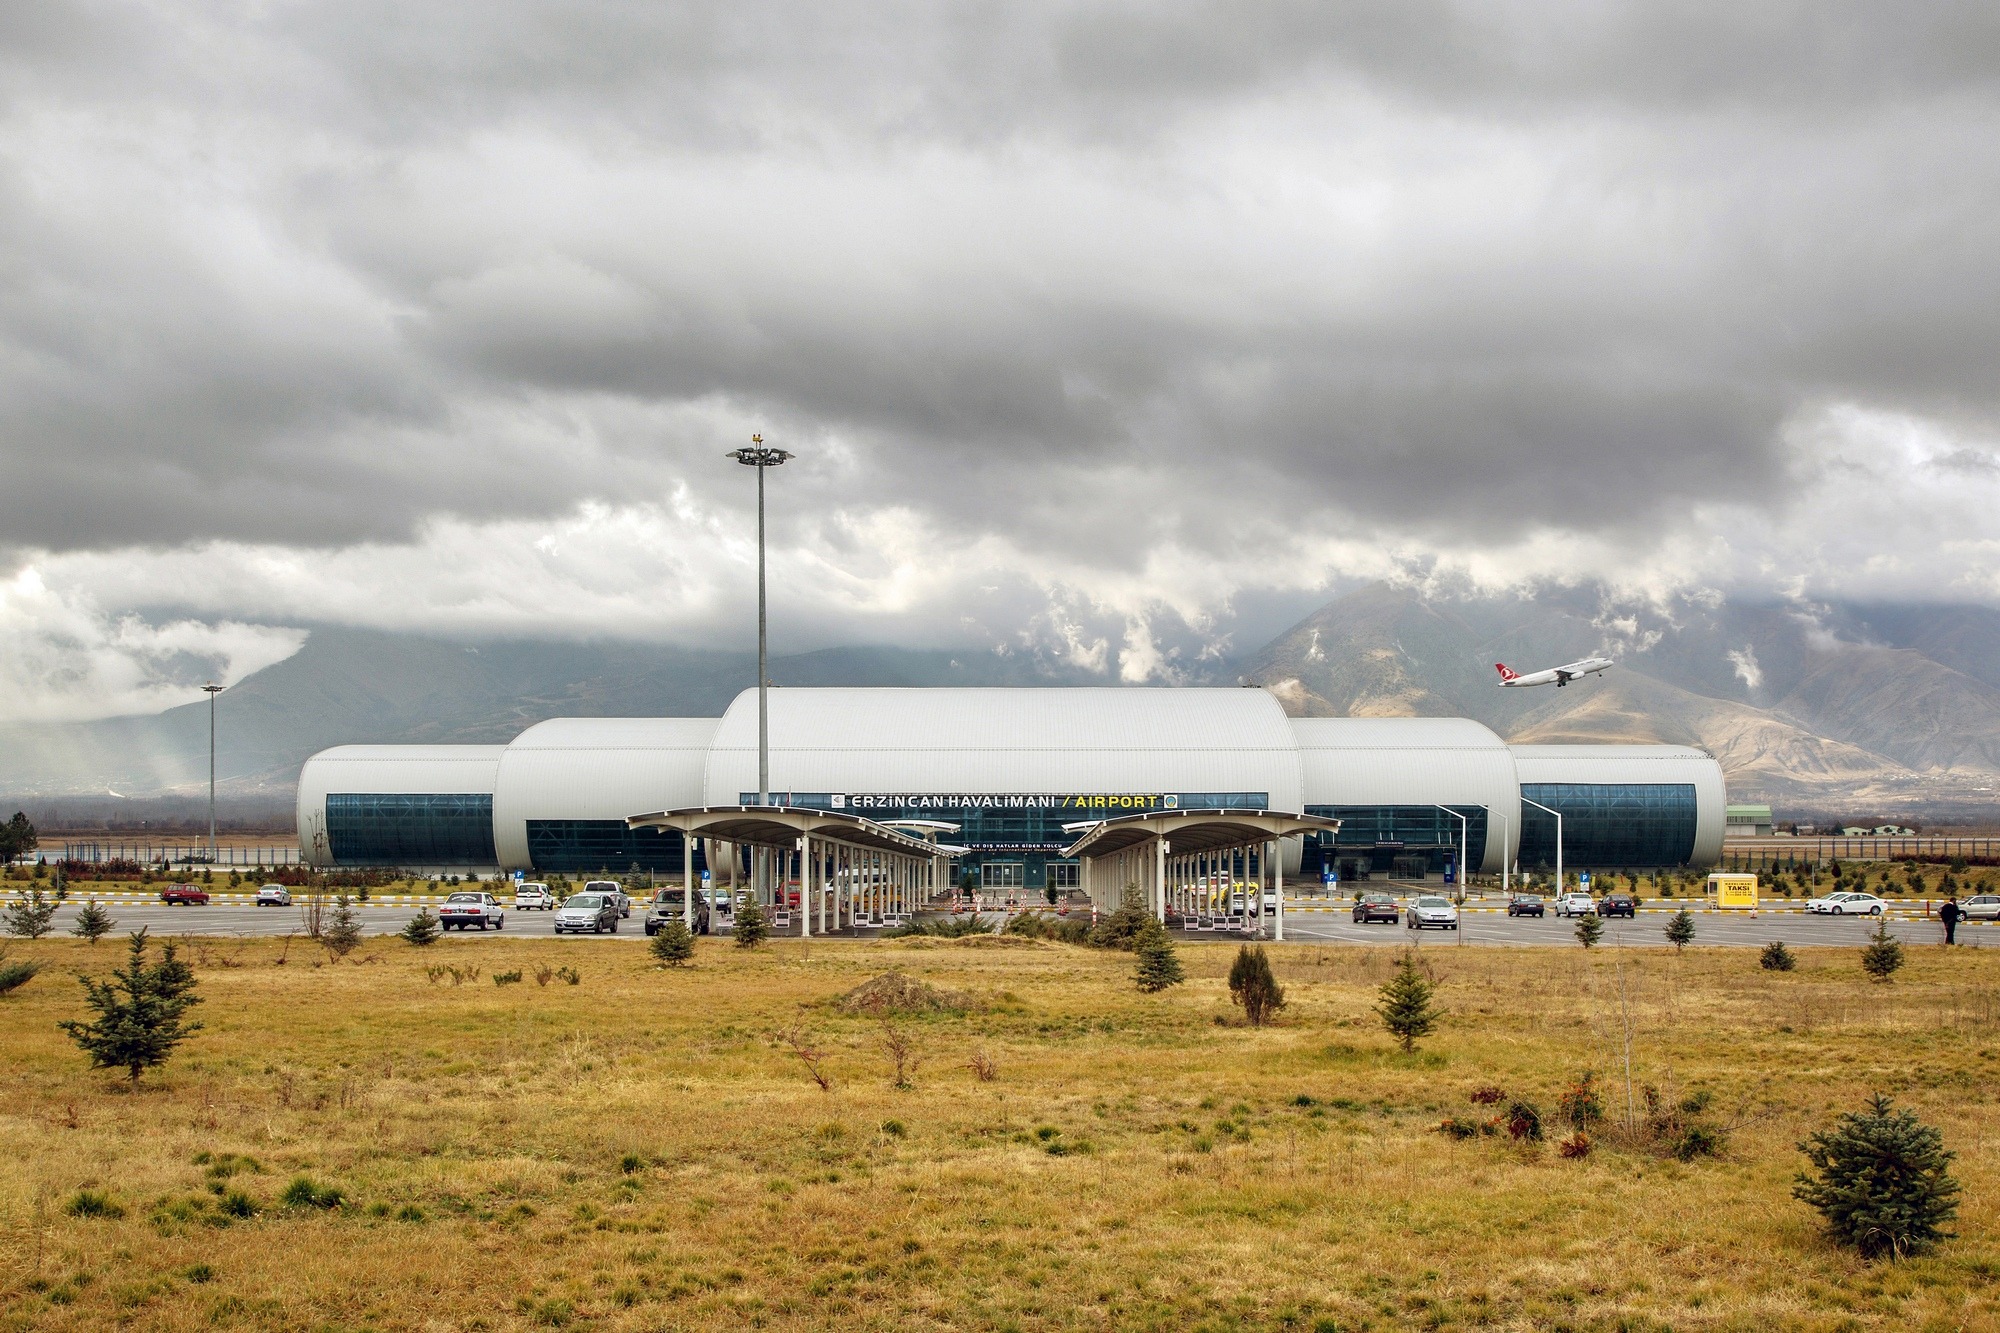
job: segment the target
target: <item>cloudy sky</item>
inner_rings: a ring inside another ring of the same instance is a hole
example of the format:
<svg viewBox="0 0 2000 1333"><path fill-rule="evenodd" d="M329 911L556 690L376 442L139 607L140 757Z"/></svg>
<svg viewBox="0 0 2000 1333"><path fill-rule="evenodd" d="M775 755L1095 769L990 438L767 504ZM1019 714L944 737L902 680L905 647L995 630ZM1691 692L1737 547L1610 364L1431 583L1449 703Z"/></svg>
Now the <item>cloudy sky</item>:
<svg viewBox="0 0 2000 1333"><path fill-rule="evenodd" d="M722 456L756 431L800 456L770 479L778 648L869 642L1007 647L1153 679L1170 653L1236 652L1355 579L1441 577L1491 585L1598 576L1641 597L1699 585L1742 595L2000 600L2000 12L1990 5L1383 3L770 4L45 1L0 10L0 718L91 716L165 706L210 671L233 679L294 651L313 626L745 643L754 551L750 475Z"/></svg>

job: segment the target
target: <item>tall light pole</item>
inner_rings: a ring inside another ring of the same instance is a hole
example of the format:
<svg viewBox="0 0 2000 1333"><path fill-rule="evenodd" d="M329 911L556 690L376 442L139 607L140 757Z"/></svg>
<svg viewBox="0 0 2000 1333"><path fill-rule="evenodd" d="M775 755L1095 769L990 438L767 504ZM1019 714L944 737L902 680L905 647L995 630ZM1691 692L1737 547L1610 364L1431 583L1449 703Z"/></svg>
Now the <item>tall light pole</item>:
<svg viewBox="0 0 2000 1333"><path fill-rule="evenodd" d="M1524 804L1531 805L1555 817L1557 828L1556 863L1556 876L1555 893L1558 898L1564 892L1563 865L1562 813L1523 796L1520 798Z"/></svg>
<svg viewBox="0 0 2000 1333"><path fill-rule="evenodd" d="M1470 830L1471 824L1468 819L1447 805L1440 805L1436 807L1458 821L1458 897L1465 897L1465 882L1466 868L1465 861L1466 849L1471 840Z"/></svg>
<svg viewBox="0 0 2000 1333"><path fill-rule="evenodd" d="M209 864L213 866L217 859L216 802L216 696L227 687L211 682L201 687L210 699L209 793L209 832L210 854Z"/></svg>
<svg viewBox="0 0 2000 1333"><path fill-rule="evenodd" d="M752 434L752 446L732 451L729 455L741 464L757 469L758 609L759 804L769 806L767 623L765 512L765 469L783 464L795 456L785 450L764 446L761 434Z"/></svg>

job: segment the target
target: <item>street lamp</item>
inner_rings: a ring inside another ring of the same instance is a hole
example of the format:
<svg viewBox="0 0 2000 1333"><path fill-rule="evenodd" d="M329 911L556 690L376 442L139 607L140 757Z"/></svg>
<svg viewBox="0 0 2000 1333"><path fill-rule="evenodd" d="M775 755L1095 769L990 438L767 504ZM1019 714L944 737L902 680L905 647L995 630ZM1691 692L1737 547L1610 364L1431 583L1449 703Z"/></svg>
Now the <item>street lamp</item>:
<svg viewBox="0 0 2000 1333"><path fill-rule="evenodd" d="M1557 828L1556 857L1556 876L1555 893L1559 898L1564 891L1563 864L1562 814L1558 811L1522 796L1521 800L1524 804L1531 805L1555 817Z"/></svg>
<svg viewBox="0 0 2000 1333"><path fill-rule="evenodd" d="M731 451L728 455L743 465L755 468L757 473L758 607L758 739L759 805L770 806L768 758L768 696L765 519L765 469L783 464L795 456L784 450L764 445L761 434L753 434L751 446ZM769 852L763 851L762 857L768 868Z"/></svg>
<svg viewBox="0 0 2000 1333"><path fill-rule="evenodd" d="M1448 807L1434 803L1434 807L1458 819L1461 824L1461 837L1459 867L1459 882L1460 896L1463 897L1466 884L1469 822L1466 816Z"/></svg>
<svg viewBox="0 0 2000 1333"><path fill-rule="evenodd" d="M209 832L210 854L209 863L212 867L217 861L216 805L216 696L225 689L223 685L211 682L201 687L210 699L209 793Z"/></svg>

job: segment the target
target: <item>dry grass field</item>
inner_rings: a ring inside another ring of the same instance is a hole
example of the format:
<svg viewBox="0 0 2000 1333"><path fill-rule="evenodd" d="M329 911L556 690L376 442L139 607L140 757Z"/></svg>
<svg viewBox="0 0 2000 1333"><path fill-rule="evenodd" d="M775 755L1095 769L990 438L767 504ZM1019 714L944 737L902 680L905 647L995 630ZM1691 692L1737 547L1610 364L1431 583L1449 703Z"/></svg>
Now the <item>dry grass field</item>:
<svg viewBox="0 0 2000 1333"><path fill-rule="evenodd" d="M1158 998L1135 993L1129 956L1013 941L781 942L751 955L705 940L691 969L661 972L639 947L554 941L372 941L338 966L272 940L194 945L206 1028L136 1090L86 1065L53 1024L82 1010L71 969L108 970L124 953L118 938L15 945L52 966L0 1003L7 1066L0 1111L0 1326L9 1329L1055 1328L2000 1329L1993 1096L2000 1085L2000 968L1992 953L1919 949L1890 986L1869 985L1850 950L1802 950L1796 973L1763 973L1753 951L1426 950L1451 1017L1413 1056L1398 1053L1369 1011L1392 952L1295 946L1274 954L1291 1002L1274 1028L1237 1027L1225 985L1229 946L1184 948L1190 983ZM1965 1188L1958 1238L1930 1257L1871 1265L1829 1246L1789 1191L1801 1135L1881 1089L1944 1128ZM1610 1115L1587 1158L1493 1134L1456 1141L1434 1130L1441 1118L1491 1115L1468 1095L1489 1084L1553 1110L1558 1091L1595 1070ZM1630 1095L1712 1093L1706 1121L1728 1132L1721 1156L1680 1163L1624 1129ZM829 1000L892 967L971 998L969 1010L885 1022L844 1013ZM72 1217L66 1207L82 1189L104 1193L124 1215ZM824 1051L824 1092L783 1036ZM340 1204L283 1203L302 1175ZM912 1051L910 1087L894 1087L890 1042ZM568 963L582 981L536 984L536 967ZM425 974L444 964L482 970L476 981ZM496 987L492 971L518 967L523 982Z"/></svg>

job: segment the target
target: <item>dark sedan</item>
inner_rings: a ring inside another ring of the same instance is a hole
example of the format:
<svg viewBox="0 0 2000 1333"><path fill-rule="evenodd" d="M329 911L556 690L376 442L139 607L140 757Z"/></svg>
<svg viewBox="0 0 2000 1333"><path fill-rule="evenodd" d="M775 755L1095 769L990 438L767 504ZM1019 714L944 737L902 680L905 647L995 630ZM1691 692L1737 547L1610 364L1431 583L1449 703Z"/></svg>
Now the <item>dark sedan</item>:
<svg viewBox="0 0 2000 1333"><path fill-rule="evenodd" d="M1598 904L1598 916L1603 917L1618 917L1635 918L1639 899L1628 893L1612 893L1604 897Z"/></svg>
<svg viewBox="0 0 2000 1333"><path fill-rule="evenodd" d="M1401 907L1396 899L1387 894L1365 894L1355 905L1353 912L1353 922L1362 924L1375 923L1396 924L1401 918Z"/></svg>
<svg viewBox="0 0 2000 1333"><path fill-rule="evenodd" d="M1539 895L1527 894L1517 894L1511 897L1506 910L1509 917L1522 916L1529 916L1540 918L1545 915L1545 902Z"/></svg>

